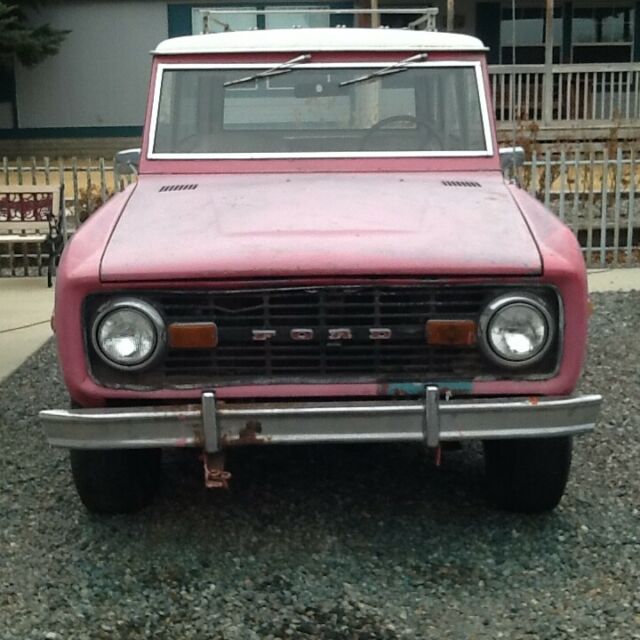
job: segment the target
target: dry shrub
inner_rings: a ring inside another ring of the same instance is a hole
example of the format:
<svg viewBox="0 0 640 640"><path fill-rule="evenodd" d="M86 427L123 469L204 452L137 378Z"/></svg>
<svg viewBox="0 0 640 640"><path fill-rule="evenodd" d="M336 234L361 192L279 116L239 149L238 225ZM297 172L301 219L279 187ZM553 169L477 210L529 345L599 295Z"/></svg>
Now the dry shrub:
<svg viewBox="0 0 640 640"><path fill-rule="evenodd" d="M93 185L79 190L77 215L80 223L84 222L88 217L113 195L113 191L107 189L103 192L97 185Z"/></svg>

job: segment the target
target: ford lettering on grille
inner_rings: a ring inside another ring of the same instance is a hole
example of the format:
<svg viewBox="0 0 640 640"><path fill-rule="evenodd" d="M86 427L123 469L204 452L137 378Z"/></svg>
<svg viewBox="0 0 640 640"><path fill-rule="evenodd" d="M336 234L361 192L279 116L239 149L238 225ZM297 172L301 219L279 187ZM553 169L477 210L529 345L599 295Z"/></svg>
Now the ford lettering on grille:
<svg viewBox="0 0 640 640"><path fill-rule="evenodd" d="M319 332L310 328L294 328L289 331L290 340L303 342L313 340L317 337ZM332 341L353 340L353 331L349 328L328 328L326 331L326 339ZM252 332L252 340L256 342L263 342L268 341L280 336L278 331L269 329L254 329ZM368 329L368 336L370 340L388 340L392 338L393 334L392 329L381 327L374 327Z"/></svg>

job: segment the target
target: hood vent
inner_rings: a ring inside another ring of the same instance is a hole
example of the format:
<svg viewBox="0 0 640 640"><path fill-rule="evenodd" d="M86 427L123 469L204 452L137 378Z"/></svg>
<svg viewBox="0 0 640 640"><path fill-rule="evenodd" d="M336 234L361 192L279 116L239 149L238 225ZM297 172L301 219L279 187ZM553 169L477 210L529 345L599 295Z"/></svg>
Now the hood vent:
<svg viewBox="0 0 640 640"><path fill-rule="evenodd" d="M165 185L160 187L159 191L162 192L177 191L194 190L197 188L198 184L176 184L174 185Z"/></svg>
<svg viewBox="0 0 640 640"><path fill-rule="evenodd" d="M480 183L473 181L456 181L446 180L441 183L447 187L481 187Z"/></svg>

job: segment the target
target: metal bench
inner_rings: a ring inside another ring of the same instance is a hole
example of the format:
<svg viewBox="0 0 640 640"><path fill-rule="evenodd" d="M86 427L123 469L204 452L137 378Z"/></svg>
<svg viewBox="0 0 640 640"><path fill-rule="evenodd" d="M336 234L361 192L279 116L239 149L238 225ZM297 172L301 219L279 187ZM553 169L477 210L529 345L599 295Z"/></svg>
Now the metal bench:
<svg viewBox="0 0 640 640"><path fill-rule="evenodd" d="M28 275L29 257L28 244L38 244L38 273L42 274L42 262L41 257L43 249L47 256L47 285L51 287L58 257L63 247L66 235L64 208L63 184L49 185L0 185L0 244L9 245L9 265L12 275L15 275L15 254L13 248L15 244L23 244L22 254L25 274Z"/></svg>

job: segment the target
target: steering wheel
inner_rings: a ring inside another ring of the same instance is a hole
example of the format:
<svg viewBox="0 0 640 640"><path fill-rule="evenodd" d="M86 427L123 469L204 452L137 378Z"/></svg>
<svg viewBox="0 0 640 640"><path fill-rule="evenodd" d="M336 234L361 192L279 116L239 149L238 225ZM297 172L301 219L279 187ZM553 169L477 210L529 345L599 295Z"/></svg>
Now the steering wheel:
<svg viewBox="0 0 640 640"><path fill-rule="evenodd" d="M414 116L407 114L401 114L384 118L372 126L362 139L361 150L366 150L371 138L375 135L385 126L389 124L404 123L415 125L417 130L425 130L429 133L429 137L436 140L441 150L445 147L443 138L440 131L437 130L434 125L428 122L419 120Z"/></svg>

